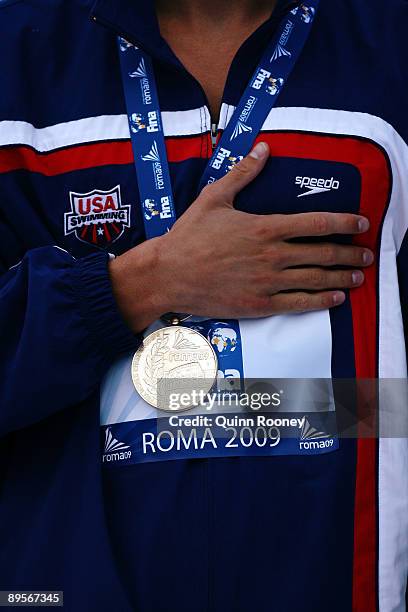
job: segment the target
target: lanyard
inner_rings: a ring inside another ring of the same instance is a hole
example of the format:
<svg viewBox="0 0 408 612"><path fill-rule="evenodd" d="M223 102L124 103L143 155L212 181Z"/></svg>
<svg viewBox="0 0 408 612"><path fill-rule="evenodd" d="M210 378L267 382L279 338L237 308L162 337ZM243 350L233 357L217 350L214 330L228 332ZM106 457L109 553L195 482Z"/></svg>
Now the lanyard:
<svg viewBox="0 0 408 612"><path fill-rule="evenodd" d="M146 235L148 239L165 234L177 220L175 209L156 82L151 58L137 47L120 37L118 41L123 84L136 170ZM252 77L205 170L200 183L200 190L206 185L220 179L237 163L249 153L269 113L276 104L280 94L301 54L310 32L320 0L308 0L308 4L301 4L284 17Z"/></svg>

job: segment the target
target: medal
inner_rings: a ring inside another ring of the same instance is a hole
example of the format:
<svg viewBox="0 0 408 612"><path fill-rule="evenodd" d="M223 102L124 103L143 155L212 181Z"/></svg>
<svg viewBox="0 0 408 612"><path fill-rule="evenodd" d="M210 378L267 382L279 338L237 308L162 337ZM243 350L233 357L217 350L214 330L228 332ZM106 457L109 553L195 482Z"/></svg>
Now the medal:
<svg viewBox="0 0 408 612"><path fill-rule="evenodd" d="M135 354L132 363L132 380L139 395L148 403L158 409L170 412L179 412L190 409L195 405L193 401L187 405L183 405L177 408L169 408L169 396L176 393L178 398L181 394L189 395L193 399L193 392L207 394L213 386L216 379L218 368L218 361L215 353L210 343L201 333L180 325L180 319L176 317L171 320L172 325L158 330L149 335Z"/></svg>

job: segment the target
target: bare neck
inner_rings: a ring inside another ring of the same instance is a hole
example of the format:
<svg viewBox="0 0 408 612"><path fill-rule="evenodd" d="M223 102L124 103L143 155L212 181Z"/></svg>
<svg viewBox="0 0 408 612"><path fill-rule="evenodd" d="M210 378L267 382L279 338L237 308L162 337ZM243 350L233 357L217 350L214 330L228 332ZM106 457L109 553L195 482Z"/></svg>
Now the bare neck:
<svg viewBox="0 0 408 612"><path fill-rule="evenodd" d="M222 27L227 23L229 28L245 23L257 22L268 17L276 4L276 0L232 0L190 0L155 0L157 13L166 19L175 18L183 21L186 25L202 27L205 23Z"/></svg>

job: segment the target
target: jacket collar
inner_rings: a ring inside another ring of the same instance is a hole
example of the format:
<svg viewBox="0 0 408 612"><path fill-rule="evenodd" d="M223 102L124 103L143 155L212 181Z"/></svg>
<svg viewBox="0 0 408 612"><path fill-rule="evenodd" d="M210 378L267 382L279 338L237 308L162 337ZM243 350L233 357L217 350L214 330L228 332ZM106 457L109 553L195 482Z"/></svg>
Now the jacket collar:
<svg viewBox="0 0 408 612"><path fill-rule="evenodd" d="M91 18L95 21L109 28L126 39L142 48L146 51L155 55L161 48L164 42L160 35L159 27L154 6L154 0L96 0L91 11Z"/></svg>

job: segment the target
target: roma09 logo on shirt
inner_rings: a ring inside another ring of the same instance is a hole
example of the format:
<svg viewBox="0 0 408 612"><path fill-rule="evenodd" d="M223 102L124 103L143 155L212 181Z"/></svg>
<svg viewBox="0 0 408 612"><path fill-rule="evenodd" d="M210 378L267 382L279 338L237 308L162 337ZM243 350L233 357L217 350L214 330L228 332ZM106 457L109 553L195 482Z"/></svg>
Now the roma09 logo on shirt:
<svg viewBox="0 0 408 612"><path fill-rule="evenodd" d="M100 247L113 243L123 234L125 228L130 226L130 206L121 204L121 198L120 185L109 191L95 190L83 194L73 192L69 193L71 208L70 212L65 213L64 235L74 234L78 240Z"/></svg>

